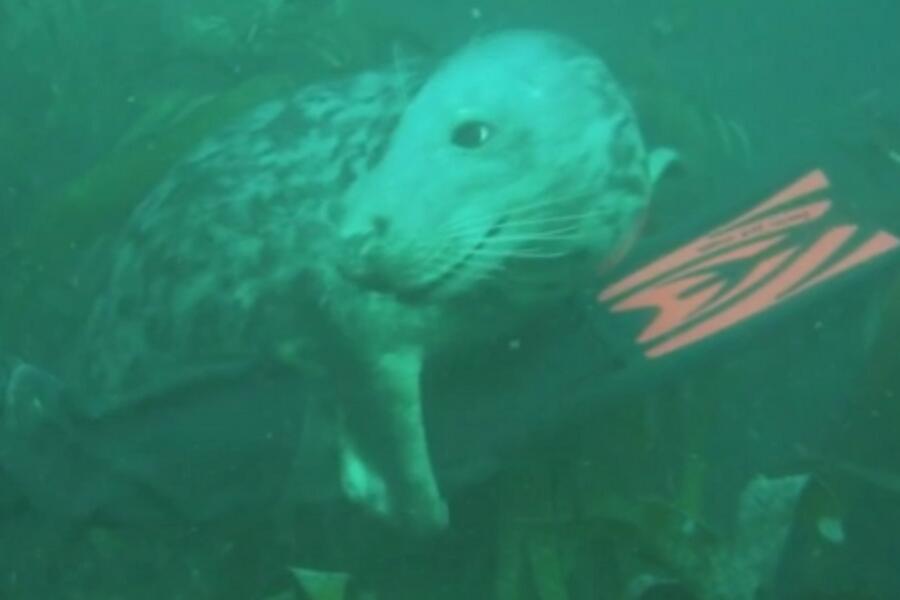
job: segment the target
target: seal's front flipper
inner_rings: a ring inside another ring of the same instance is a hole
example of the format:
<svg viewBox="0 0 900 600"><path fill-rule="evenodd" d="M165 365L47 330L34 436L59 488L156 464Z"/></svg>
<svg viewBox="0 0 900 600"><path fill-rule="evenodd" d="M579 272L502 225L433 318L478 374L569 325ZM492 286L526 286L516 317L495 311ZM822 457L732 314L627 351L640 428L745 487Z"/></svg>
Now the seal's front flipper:
<svg viewBox="0 0 900 600"><path fill-rule="evenodd" d="M411 530L426 533L443 529L447 524L447 506L440 493L429 455L420 393L421 352L415 348L382 353L369 366L369 383L363 396L348 401L345 418L346 438L342 452L341 478L345 491L350 498L359 502L377 514L384 516Z"/></svg>

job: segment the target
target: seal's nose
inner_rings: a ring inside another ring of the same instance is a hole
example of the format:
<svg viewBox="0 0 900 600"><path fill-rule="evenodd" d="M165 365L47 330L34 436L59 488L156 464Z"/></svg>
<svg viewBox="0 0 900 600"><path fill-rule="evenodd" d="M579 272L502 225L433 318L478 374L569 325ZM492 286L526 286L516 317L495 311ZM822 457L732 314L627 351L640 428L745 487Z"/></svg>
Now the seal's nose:
<svg viewBox="0 0 900 600"><path fill-rule="evenodd" d="M391 287L390 280L391 262L386 251L387 241L391 228L391 220L384 216L376 215L367 220L366 226L344 236L343 240L344 272L348 277L369 288L386 291Z"/></svg>
<svg viewBox="0 0 900 600"><path fill-rule="evenodd" d="M363 251L370 247L373 243L379 243L384 240L390 232L391 228L391 220L386 216L378 214L361 220L357 224L345 227L342 233L342 237L346 243L356 247L357 250Z"/></svg>
<svg viewBox="0 0 900 600"><path fill-rule="evenodd" d="M389 232L391 223L388 217L381 215L372 216L371 223L373 236L381 237L386 236Z"/></svg>
<svg viewBox="0 0 900 600"><path fill-rule="evenodd" d="M363 228L359 231L351 233L347 239L349 249L363 262L369 262L376 258L379 253L379 248L383 247L390 230L390 221L386 216L380 215L376 215L371 217Z"/></svg>

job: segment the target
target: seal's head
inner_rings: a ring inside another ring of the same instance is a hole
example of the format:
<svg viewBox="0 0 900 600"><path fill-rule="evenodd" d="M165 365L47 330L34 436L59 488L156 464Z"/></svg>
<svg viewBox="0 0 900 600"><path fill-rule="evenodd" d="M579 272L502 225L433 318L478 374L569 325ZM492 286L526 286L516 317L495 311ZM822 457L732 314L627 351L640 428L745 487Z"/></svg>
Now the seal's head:
<svg viewBox="0 0 900 600"><path fill-rule="evenodd" d="M345 252L344 271L364 285L414 301L438 301L467 293L495 281L522 298L542 297L549 291L570 290L576 278L579 283L632 237L650 192L651 179L647 157L630 104L600 59L584 48L568 40L545 33L523 31L503 33L469 44L438 68L409 103L380 162L354 184L342 201L338 229Z"/></svg>

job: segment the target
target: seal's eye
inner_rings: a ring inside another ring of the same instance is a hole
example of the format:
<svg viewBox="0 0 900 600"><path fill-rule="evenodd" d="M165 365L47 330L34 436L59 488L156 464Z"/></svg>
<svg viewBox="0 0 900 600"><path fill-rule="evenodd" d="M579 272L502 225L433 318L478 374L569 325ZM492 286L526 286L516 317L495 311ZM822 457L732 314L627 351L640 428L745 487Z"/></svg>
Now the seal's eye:
<svg viewBox="0 0 900 600"><path fill-rule="evenodd" d="M459 147L469 149L473 149L481 147L492 137L493 131L492 127L488 124L480 121L466 121L456 126L451 135L451 140L453 144Z"/></svg>

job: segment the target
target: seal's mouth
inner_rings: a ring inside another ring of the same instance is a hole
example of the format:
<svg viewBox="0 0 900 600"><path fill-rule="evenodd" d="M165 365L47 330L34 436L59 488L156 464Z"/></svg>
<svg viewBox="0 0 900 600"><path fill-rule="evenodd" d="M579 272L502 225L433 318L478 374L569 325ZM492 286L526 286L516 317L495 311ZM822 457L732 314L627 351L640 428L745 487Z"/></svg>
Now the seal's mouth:
<svg viewBox="0 0 900 600"><path fill-rule="evenodd" d="M418 285L404 292L402 296L410 300L419 300L429 297L448 285L462 272L464 268L477 253L482 250L488 241L501 233L508 218L502 216L488 229L478 242L457 260L433 277Z"/></svg>

